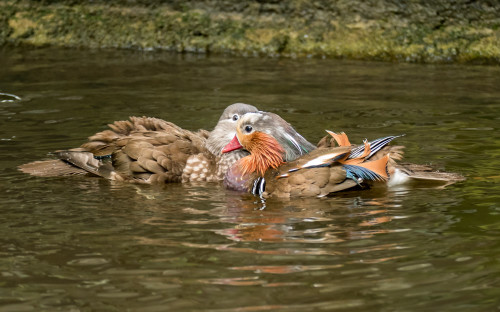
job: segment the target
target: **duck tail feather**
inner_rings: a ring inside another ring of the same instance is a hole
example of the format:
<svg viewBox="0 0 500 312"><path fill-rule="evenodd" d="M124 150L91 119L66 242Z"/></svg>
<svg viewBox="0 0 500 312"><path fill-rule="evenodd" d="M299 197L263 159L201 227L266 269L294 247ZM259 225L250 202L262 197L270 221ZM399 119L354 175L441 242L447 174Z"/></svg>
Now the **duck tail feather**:
<svg viewBox="0 0 500 312"><path fill-rule="evenodd" d="M73 175L80 175L87 174L88 172L69 163L59 159L53 159L49 160L35 161L18 166L18 169L23 172L34 176L45 177L70 176Z"/></svg>

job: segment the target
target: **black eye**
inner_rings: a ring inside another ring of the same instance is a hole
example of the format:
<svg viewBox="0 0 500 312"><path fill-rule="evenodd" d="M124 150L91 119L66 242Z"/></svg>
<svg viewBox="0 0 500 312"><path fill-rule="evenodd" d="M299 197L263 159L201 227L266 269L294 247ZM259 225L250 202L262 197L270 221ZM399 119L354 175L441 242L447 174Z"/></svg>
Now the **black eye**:
<svg viewBox="0 0 500 312"><path fill-rule="evenodd" d="M232 116L232 120L235 121L237 121L239 119L239 115L236 114Z"/></svg>
<svg viewBox="0 0 500 312"><path fill-rule="evenodd" d="M248 126L245 126L244 130L248 133L252 132L253 129L252 126L246 125Z"/></svg>

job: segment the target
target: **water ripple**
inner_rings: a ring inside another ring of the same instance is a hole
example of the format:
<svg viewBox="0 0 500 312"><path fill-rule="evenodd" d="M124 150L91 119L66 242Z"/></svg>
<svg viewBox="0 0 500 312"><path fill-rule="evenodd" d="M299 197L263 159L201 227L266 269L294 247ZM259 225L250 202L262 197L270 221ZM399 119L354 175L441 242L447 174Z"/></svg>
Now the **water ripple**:
<svg viewBox="0 0 500 312"><path fill-rule="evenodd" d="M22 98L16 95L7 93L0 92L0 103L8 103L17 101L21 101L22 99Z"/></svg>
<svg viewBox="0 0 500 312"><path fill-rule="evenodd" d="M499 143L492 130L498 129L500 95L498 86L499 68L483 66L423 66L318 60L304 62L262 59L198 58L117 51L90 51L8 48L0 52L4 67L0 72L2 88L24 96L0 93L0 193L2 197L0 208L0 311L9 311L307 311L311 310L370 311L492 311L498 309L500 208L498 194ZM46 157L50 151L77 146L112 121L139 114L163 118L190 129L211 128L224 106L238 99L247 99L263 109L279 113L308 139L318 141L326 129L346 131L354 141L404 132L408 135L396 143L406 145L405 156L410 162L435 164L438 168L465 173L470 177L466 182L443 189L402 188L398 190L383 188L341 193L328 199L261 199L225 191L219 184L175 184L163 186L135 185L88 177L46 178L30 177L17 171L16 165Z"/></svg>

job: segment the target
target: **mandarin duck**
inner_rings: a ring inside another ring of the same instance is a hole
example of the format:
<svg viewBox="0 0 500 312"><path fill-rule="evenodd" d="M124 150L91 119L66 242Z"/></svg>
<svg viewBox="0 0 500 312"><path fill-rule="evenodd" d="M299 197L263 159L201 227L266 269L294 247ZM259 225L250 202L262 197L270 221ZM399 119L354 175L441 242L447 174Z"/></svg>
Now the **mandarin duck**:
<svg viewBox="0 0 500 312"><path fill-rule="evenodd" d="M90 137L88 141L78 148L53 153L60 159L37 161L18 166L21 171L37 176L59 176L81 174L89 174L103 177L111 180L150 183L204 181L217 181L222 180L227 170L239 159L249 154L246 150L239 150L229 153L221 153L222 149L235 135L237 120L246 113L259 111L255 106L236 102L225 109L213 131L200 130L196 132L183 129L172 123L160 119L147 117L130 117L130 120L118 121L108 125L110 129L98 133Z"/></svg>
<svg viewBox="0 0 500 312"><path fill-rule="evenodd" d="M428 166L412 165L400 166L395 162L402 158L402 147L398 146L393 147L387 145L399 136L389 136L369 142L365 140L363 145L353 147L344 133L339 134L328 132L339 147L332 147L332 143L325 139L319 142L320 147L292 161L287 160L287 153L290 148L300 149L300 143L289 138L297 137L292 127L282 127L287 123L277 115L271 113L258 112L246 114L238 121L235 138L223 149L223 153L244 148L251 153L236 162L226 174L224 185L229 189L248 192L261 196L276 196L280 197L301 196L324 196L340 191L360 186L364 187L376 182L385 182L392 185L415 179L442 181L447 184L463 180L463 177L457 174L432 171Z"/></svg>

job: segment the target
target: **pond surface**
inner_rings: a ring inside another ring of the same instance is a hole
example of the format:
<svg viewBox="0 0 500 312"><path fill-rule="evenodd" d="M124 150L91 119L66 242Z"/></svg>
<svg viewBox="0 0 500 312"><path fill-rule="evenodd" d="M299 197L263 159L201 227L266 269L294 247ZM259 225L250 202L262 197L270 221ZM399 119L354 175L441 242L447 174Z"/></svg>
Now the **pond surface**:
<svg viewBox="0 0 500 312"><path fill-rule="evenodd" d="M0 92L19 96L0 95L0 311L299 311L312 310L357 311L491 311L500 309L500 67L475 66L436 66L356 62L333 60L292 60L212 57L123 51L93 51L4 48L0 50ZM327 129L346 132L354 143L387 135L407 134L396 142L407 146L406 160L464 174L468 180L442 189L405 188L347 192L325 199L267 200L265 205L253 196L227 192L218 183L153 186L116 183L91 177L37 178L17 172L16 165L49 157L51 151L79 146L89 136L106 128L107 123L137 114L163 118L189 129L212 129L226 105L242 101L281 115L309 140L317 142Z"/></svg>

